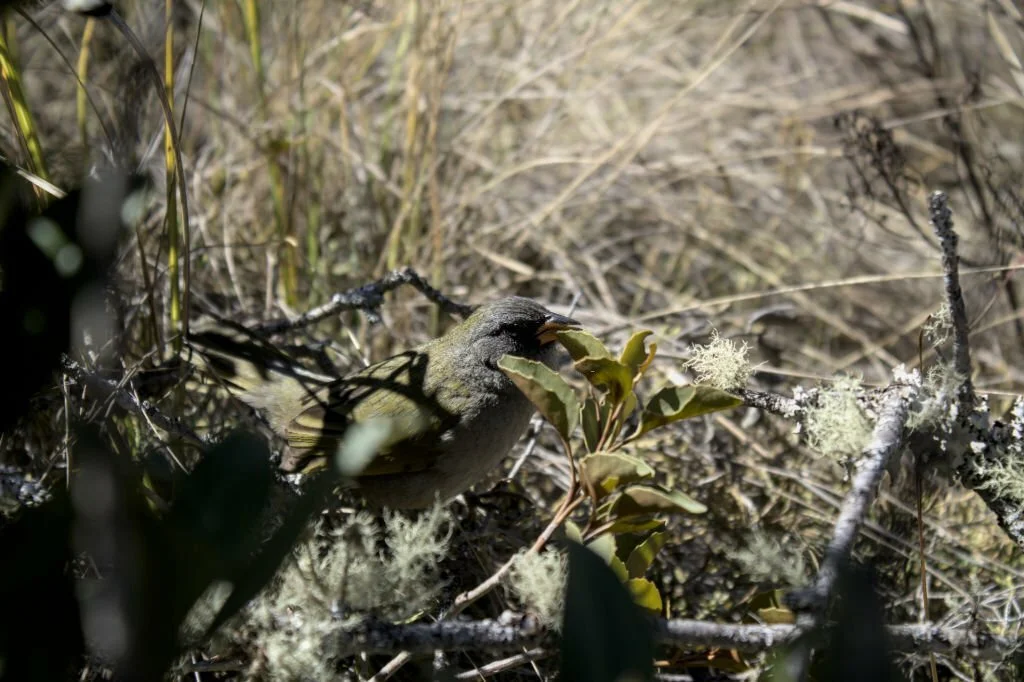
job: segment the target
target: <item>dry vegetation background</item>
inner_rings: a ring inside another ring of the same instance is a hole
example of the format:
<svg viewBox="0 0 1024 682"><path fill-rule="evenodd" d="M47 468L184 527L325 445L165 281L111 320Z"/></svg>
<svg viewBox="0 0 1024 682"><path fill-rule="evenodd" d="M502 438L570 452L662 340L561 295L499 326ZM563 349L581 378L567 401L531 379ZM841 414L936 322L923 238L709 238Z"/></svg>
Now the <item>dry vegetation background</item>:
<svg viewBox="0 0 1024 682"><path fill-rule="evenodd" d="M758 386L784 392L848 373L885 383L893 365L934 365L934 352L921 353L921 328L943 300L937 252L925 213L930 190L949 193L967 268L1019 264L1024 202L1021 198L1024 19L1011 1L602 1L203 2L173 2L174 90L191 211L191 291L193 306L249 322L307 309L398 266L411 265L448 295L471 304L513 293L535 297L562 311L579 294L577 317L614 347L637 327L656 331L662 375L678 381L690 343L706 341L712 329L751 346ZM841 469L809 452L787 425L740 411L717 416L642 444L660 472L710 506L706 517L684 518L655 570L673 616L734 619L750 612L752 595L781 584L741 560L754 527L813 567L846 485ZM176 330L170 317L162 116L132 51L108 23L96 22L85 81L96 105L79 125L73 64L77 61L87 20L47 3L8 18L52 182L67 187L103 155L139 163L158 188L135 238L125 242L120 267L127 365L152 367ZM960 626L975 620L1016 635L1021 557L972 493L934 481L923 490L924 532L934 619ZM1014 270L964 275L979 390L999 406L1021 391L1024 339ZM886 487L859 548L877 561L893 621L919 618L916 494L912 482ZM383 328L355 315L319 325L298 341L326 340L339 357L354 363L418 343L447 324L414 292L400 292L386 307ZM546 508L565 478L565 464L544 438L525 466L527 487ZM62 450L45 437L49 417L25 428L28 456L16 464L59 481ZM118 8L163 65L164 6L135 0ZM176 393L162 406L216 432L231 424L191 395ZM26 163L9 120L0 121L9 160ZM943 679L972 679L970 663L943 660ZM501 551L477 539L482 567Z"/></svg>

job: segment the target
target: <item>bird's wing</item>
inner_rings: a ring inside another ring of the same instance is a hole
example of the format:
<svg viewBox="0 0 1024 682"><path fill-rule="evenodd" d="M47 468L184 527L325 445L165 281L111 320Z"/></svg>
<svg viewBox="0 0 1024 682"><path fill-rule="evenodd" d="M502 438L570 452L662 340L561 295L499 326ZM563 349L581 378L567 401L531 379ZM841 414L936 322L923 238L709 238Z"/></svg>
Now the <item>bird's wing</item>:
<svg viewBox="0 0 1024 682"><path fill-rule="evenodd" d="M420 471L430 468L440 453L441 435L457 420L457 416L445 411L428 388L427 373L427 356L421 352L410 351L391 358L330 384L325 394L307 395L304 399L305 409L295 416L287 426L285 435L289 445L301 459L301 453L331 456L341 443L350 423L372 419L388 419L392 430L375 458L359 476L370 476Z"/></svg>

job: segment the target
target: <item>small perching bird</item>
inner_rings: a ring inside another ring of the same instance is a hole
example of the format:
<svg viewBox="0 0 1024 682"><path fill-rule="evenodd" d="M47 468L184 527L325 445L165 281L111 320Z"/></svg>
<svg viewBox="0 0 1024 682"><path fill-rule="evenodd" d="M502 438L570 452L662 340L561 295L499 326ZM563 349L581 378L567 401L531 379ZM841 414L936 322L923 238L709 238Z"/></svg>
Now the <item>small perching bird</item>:
<svg viewBox="0 0 1024 682"><path fill-rule="evenodd" d="M188 345L199 353L207 371L214 375L236 396L265 415L272 429L288 443L280 468L289 471L312 471L336 452L350 423L382 419L391 429L377 456L355 478L361 493L371 505L395 508L422 508L461 493L493 471L526 430L535 408L497 365L506 353L552 365L557 354L556 331L580 327L576 320L554 313L528 298L512 297L481 305L468 318L441 337L339 379L324 381L299 370L281 353L263 344L212 331L192 334Z"/></svg>

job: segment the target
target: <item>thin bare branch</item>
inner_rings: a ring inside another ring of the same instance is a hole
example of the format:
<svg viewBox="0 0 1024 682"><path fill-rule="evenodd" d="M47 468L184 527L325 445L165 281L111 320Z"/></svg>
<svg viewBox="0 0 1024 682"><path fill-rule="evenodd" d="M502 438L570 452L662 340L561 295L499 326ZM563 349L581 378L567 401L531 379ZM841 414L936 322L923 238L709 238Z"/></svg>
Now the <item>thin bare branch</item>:
<svg viewBox="0 0 1024 682"><path fill-rule="evenodd" d="M120 407L129 412L143 417L154 425L195 445L202 447L212 444L213 440L208 436L197 434L184 424L183 420L166 415L157 408L120 383L91 374L78 363L66 357L63 364L64 371L77 382L85 386L102 398L111 398Z"/></svg>
<svg viewBox="0 0 1024 682"><path fill-rule="evenodd" d="M472 312L473 307L455 302L433 287L413 269L409 267L387 273L379 280L347 291L334 294L329 301L294 318L272 321L256 326L255 331L270 335L314 324L326 318L348 310L361 310L371 313L376 313L384 302L384 294L404 285L412 286L429 300L437 304L446 312L466 317Z"/></svg>

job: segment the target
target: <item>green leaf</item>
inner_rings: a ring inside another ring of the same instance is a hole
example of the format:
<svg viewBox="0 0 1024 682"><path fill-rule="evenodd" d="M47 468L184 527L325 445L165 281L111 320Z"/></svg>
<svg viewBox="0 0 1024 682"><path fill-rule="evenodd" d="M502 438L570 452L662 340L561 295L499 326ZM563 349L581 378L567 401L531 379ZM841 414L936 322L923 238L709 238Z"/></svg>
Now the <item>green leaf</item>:
<svg viewBox="0 0 1024 682"><path fill-rule="evenodd" d="M582 532L578 525L573 520L566 520L563 526L566 537L570 540L578 543L582 543Z"/></svg>
<svg viewBox="0 0 1024 682"><path fill-rule="evenodd" d="M638 375L641 368L646 367L652 359L656 349L656 345L652 344L650 352L645 347L645 341L653 332L649 330L641 330L634 333L627 342L623 349L620 358L620 362L630 368L631 372L634 377Z"/></svg>
<svg viewBox="0 0 1024 682"><path fill-rule="evenodd" d="M654 560L657 554L667 541L669 535L664 532L655 532L633 549L625 563L631 578L640 578L644 576Z"/></svg>
<svg viewBox="0 0 1024 682"><path fill-rule="evenodd" d="M608 534L602 534L602 535L587 543L586 547L603 559L606 563L610 562L611 558L616 556L616 549L615 536Z"/></svg>
<svg viewBox="0 0 1024 682"><path fill-rule="evenodd" d="M628 533L643 533L650 530L663 528L665 523L663 520L651 518L630 517L616 520L605 531L616 536Z"/></svg>
<svg viewBox="0 0 1024 682"><path fill-rule="evenodd" d="M629 579L628 570L623 561L617 556L613 556L608 560L608 565L619 580L624 583Z"/></svg>
<svg viewBox="0 0 1024 682"><path fill-rule="evenodd" d="M614 518L620 518L645 514L685 512L697 514L707 512L706 506L683 493L658 487L635 485L624 490L621 495L616 498L609 511L609 515Z"/></svg>
<svg viewBox="0 0 1024 682"><path fill-rule="evenodd" d="M590 481L599 497L603 497L609 494L620 485L625 485L652 478L655 473L654 469L638 458L623 454L615 453L594 453L583 458L580 462L581 471Z"/></svg>
<svg viewBox="0 0 1024 682"><path fill-rule="evenodd" d="M602 358L600 357L612 358L611 353L603 343L590 333L580 330L564 330L555 333L563 348L564 346L575 362L586 357Z"/></svg>
<svg viewBox="0 0 1024 682"><path fill-rule="evenodd" d="M629 578L628 571L624 563L617 555L617 548L615 535L607 534L602 535L588 543L586 547L603 559L621 581L624 582Z"/></svg>
<svg viewBox="0 0 1024 682"><path fill-rule="evenodd" d="M630 593L602 560L578 544L570 543L568 547L569 570L561 645L560 681L621 682L625 680L654 680L653 659L655 650L650 624Z"/></svg>
<svg viewBox="0 0 1024 682"><path fill-rule="evenodd" d="M587 398L583 405L581 413L581 422L585 447L588 452L595 452L598 448L599 443L608 415L608 405L602 405L592 398Z"/></svg>
<svg viewBox="0 0 1024 682"><path fill-rule="evenodd" d="M632 596L635 603L645 609L656 614L661 614L663 607L663 603L660 593L654 584L648 580L643 578L633 578L624 583Z"/></svg>
<svg viewBox="0 0 1024 682"><path fill-rule="evenodd" d="M578 421L580 410L578 400L572 389L559 374L542 363L511 355L505 355L498 361L498 366L515 384L534 405L546 420L552 424L564 439L568 440Z"/></svg>
<svg viewBox="0 0 1024 682"><path fill-rule="evenodd" d="M610 401L617 404L631 393L633 376L630 369L619 361L609 357L591 357L587 356L576 361L574 365L587 379L595 387L608 391Z"/></svg>
<svg viewBox="0 0 1024 682"><path fill-rule="evenodd" d="M741 399L719 389L703 385L690 385L686 386L669 386L657 392L648 402L641 417L641 423L633 438L651 430L670 423L714 412L733 408L743 404Z"/></svg>
<svg viewBox="0 0 1024 682"><path fill-rule="evenodd" d="M793 611L785 607L767 607L756 611L760 621L771 625L780 624L785 624L790 625L796 623L796 616Z"/></svg>
<svg viewBox="0 0 1024 682"><path fill-rule="evenodd" d="M633 413L639 405L639 401L635 393L631 391L626 397L618 419L617 432L621 430L622 426L625 422Z"/></svg>

